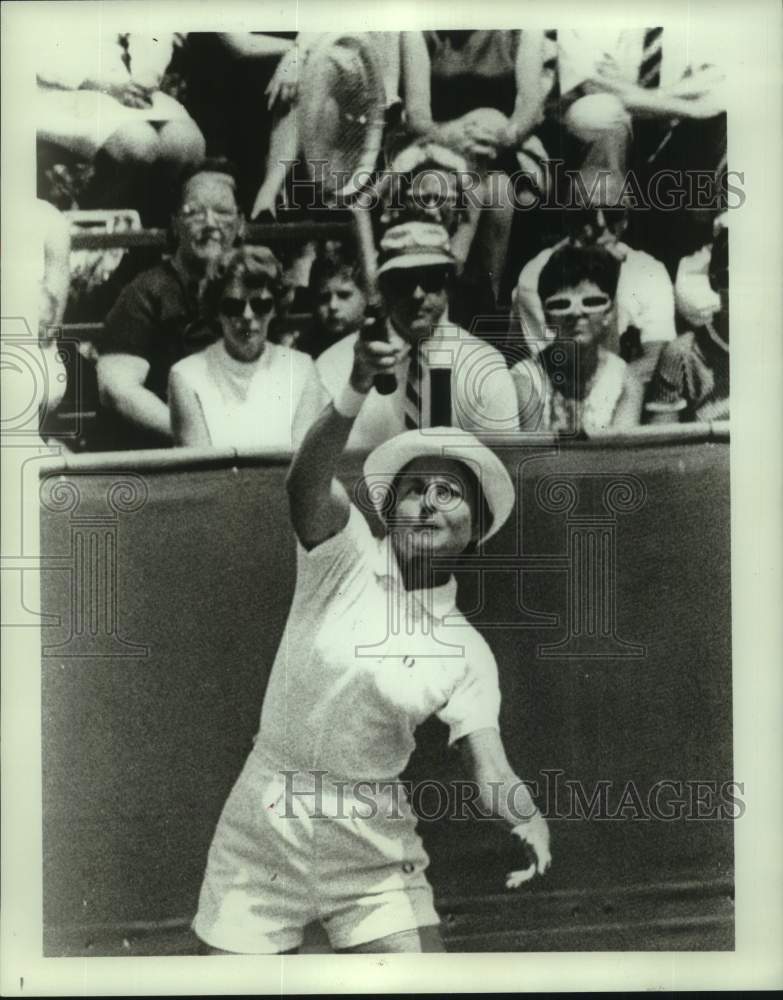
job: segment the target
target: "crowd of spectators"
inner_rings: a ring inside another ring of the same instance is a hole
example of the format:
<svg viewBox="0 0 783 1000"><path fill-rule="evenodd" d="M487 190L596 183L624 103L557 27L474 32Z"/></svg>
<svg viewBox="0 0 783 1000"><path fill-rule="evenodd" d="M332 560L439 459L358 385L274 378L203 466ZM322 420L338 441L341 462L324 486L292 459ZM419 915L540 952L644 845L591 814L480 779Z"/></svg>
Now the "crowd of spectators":
<svg viewBox="0 0 783 1000"><path fill-rule="evenodd" d="M729 418L728 257L725 82L717 54L699 55L687 41L652 27L609 35L599 31L436 31L369 34L386 82L387 125L374 183L378 289L371 297L352 240L312 240L264 247L249 239L250 222L303 221L308 215L292 196L291 164L300 152L295 108L313 36L257 34L107 35L99 52L64 51L55 38L42 39L37 112L42 260L41 345L50 350L52 325L83 319L67 294L68 212L95 208L135 210L146 227L169 227L172 247L156 264L124 277L90 349L97 355L98 417L113 448L200 446L293 450L307 427L346 384L357 338L374 335L399 346L393 392L373 391L354 426L349 445L366 450L408 427L448 422L479 433L544 432L584 437L650 423ZM639 204L638 190L661 190L650 180L679 173L707 176L708 185L689 186L680 206Z"/></svg>

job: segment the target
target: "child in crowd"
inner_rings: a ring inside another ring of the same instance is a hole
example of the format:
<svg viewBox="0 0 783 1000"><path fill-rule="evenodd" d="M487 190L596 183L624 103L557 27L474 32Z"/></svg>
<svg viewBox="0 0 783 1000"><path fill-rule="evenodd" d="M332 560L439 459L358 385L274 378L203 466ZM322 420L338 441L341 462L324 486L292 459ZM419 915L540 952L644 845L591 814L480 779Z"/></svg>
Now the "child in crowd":
<svg viewBox="0 0 783 1000"><path fill-rule="evenodd" d="M317 252L310 271L309 290L313 308L314 322L310 329L302 334L297 341L297 347L315 358L344 337L357 332L364 321L367 300L361 285L357 262L342 244L335 242L327 242Z"/></svg>

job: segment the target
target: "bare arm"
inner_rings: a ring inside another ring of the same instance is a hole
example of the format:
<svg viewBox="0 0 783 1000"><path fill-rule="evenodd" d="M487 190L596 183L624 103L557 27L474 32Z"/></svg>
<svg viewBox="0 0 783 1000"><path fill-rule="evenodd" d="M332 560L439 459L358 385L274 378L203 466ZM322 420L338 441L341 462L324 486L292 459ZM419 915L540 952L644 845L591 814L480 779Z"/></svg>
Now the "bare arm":
<svg viewBox="0 0 783 1000"><path fill-rule="evenodd" d="M431 62L423 32L409 31L403 33L401 48L402 90L408 128L417 137L426 138L455 150L466 156L494 156L499 137L496 125L488 126L484 120L483 109L477 109L454 121L434 122L432 117L431 96Z"/></svg>
<svg viewBox="0 0 783 1000"><path fill-rule="evenodd" d="M417 136L429 135L434 129L431 110L431 68L429 55L423 33L419 31L403 31L401 35L401 87L406 113L408 128Z"/></svg>
<svg viewBox="0 0 783 1000"><path fill-rule="evenodd" d="M292 424L292 439L294 448L298 448L310 426L323 412L329 400L329 395L321 382L314 364L310 362L310 370L294 413Z"/></svg>
<svg viewBox="0 0 783 1000"><path fill-rule="evenodd" d="M640 425L645 387L643 382L630 371L626 375L625 384L612 421L612 430L623 430L636 427Z"/></svg>
<svg viewBox="0 0 783 1000"><path fill-rule="evenodd" d="M369 341L359 336L356 342L353 365L345 398L336 402L330 402L311 426L293 459L286 482L292 525L301 545L309 551L342 530L348 522L349 500L344 488L336 478L337 464L346 444L363 399L371 389L376 374L393 370L402 356L400 347L382 340Z"/></svg>
<svg viewBox="0 0 783 1000"><path fill-rule="evenodd" d="M171 426L175 444L183 446L210 446L212 442L200 402L195 392L187 383L180 372L172 371L169 378L168 392Z"/></svg>
<svg viewBox="0 0 783 1000"><path fill-rule="evenodd" d="M285 54L294 46L295 42L289 39L279 38L266 34L243 32L232 32L230 33L219 33L218 36L228 49L237 56L244 57L252 57L277 56Z"/></svg>
<svg viewBox="0 0 783 1000"><path fill-rule="evenodd" d="M71 245L69 224L66 219L55 207L44 201L39 201L38 204L45 220L44 253L44 282L47 290L53 297L56 306L50 321L55 325L61 323L67 302L70 278L70 249Z"/></svg>
<svg viewBox="0 0 783 1000"><path fill-rule="evenodd" d="M725 74L715 66L704 67L693 73L689 73L676 83L666 87L645 88L624 79L619 75L612 60L604 60L591 82L596 88L616 94L628 111L641 117L710 118L725 110L720 94L721 88L725 81Z"/></svg>
<svg viewBox="0 0 783 1000"><path fill-rule="evenodd" d="M168 407L152 392L145 387L144 383L149 371L149 363L138 355L115 353L101 356L97 363L97 373L100 398L104 405L114 410L135 426L154 431L166 437L171 437L171 427Z"/></svg>
<svg viewBox="0 0 783 1000"><path fill-rule="evenodd" d="M542 85L542 76L544 60L544 33L524 30L520 34L515 67L516 85L516 94L515 105L510 118L509 137L511 145L519 145L538 123L542 117L545 95Z"/></svg>
<svg viewBox="0 0 783 1000"><path fill-rule="evenodd" d="M546 821L538 810L527 788L510 766L499 733L494 729L480 729L459 740L458 744L469 779L477 785L479 802L483 813L505 823L511 832L531 848L535 856L535 868L527 877L535 873L543 875L551 864L548 827ZM514 885L521 884L515 880Z"/></svg>

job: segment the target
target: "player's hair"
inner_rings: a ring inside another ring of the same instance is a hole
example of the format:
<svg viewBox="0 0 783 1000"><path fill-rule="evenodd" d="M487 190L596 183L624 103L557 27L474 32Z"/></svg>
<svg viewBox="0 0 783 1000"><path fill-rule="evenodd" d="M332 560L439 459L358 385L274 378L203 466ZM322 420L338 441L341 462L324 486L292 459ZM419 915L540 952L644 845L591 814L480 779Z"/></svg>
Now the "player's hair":
<svg viewBox="0 0 783 1000"><path fill-rule="evenodd" d="M584 281L589 281L595 284L613 300L616 296L621 264L609 251L600 246L579 247L565 246L555 251L544 266L538 279L538 292L542 301L565 289L572 288Z"/></svg>

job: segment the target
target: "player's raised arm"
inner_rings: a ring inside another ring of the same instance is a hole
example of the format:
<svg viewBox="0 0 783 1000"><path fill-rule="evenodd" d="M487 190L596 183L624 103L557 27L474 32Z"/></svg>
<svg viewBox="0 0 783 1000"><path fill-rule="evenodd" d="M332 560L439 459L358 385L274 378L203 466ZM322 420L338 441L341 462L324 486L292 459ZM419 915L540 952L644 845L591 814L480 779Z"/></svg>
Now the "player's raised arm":
<svg viewBox="0 0 783 1000"><path fill-rule="evenodd" d="M535 804L528 790L512 769L507 759L500 735L496 729L484 728L473 732L461 739L458 743L469 778L476 783L479 793L479 803L484 814L491 815L507 824L511 833L527 845L536 860L528 866L508 873L506 888L515 888L537 875L544 875L551 863L548 825Z"/></svg>
<svg viewBox="0 0 783 1000"><path fill-rule="evenodd" d="M297 537L306 550L311 550L343 529L348 521L349 503L345 490L335 477L338 462L347 442L352 425L377 375L393 372L407 346L388 343L382 330L375 334L372 321L368 321L363 334L356 339L353 365L349 381L338 398L329 403L311 426L294 457L287 479L287 486L292 523Z"/></svg>

